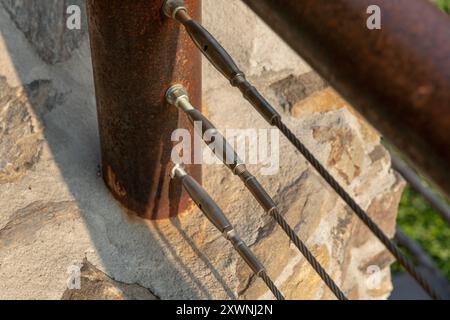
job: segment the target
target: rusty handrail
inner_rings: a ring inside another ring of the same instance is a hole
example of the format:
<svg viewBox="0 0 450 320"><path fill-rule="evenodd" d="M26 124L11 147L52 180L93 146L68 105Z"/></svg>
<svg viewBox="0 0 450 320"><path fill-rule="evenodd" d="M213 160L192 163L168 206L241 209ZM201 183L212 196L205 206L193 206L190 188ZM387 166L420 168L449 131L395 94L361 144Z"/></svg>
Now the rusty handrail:
<svg viewBox="0 0 450 320"><path fill-rule="evenodd" d="M246 78L244 73L240 70L232 58L214 37L199 23L192 19L183 0L166 0L164 7L164 13L184 26L198 48L208 59L214 66L218 70L229 80L231 85L237 87L242 91L243 95L250 103L271 125L276 126L291 143L309 162L329 185L354 212L361 220L384 245L397 260L417 281L434 299L441 299L428 282L412 263L399 249L384 232L355 200L339 183L287 126L281 119L281 115L277 113L270 104Z"/></svg>
<svg viewBox="0 0 450 320"><path fill-rule="evenodd" d="M450 19L428 1L420 0L301 0L242 0L256 13L367 119L380 132L450 197ZM368 30L367 25L367 7L377 4L381 10L381 30Z"/></svg>

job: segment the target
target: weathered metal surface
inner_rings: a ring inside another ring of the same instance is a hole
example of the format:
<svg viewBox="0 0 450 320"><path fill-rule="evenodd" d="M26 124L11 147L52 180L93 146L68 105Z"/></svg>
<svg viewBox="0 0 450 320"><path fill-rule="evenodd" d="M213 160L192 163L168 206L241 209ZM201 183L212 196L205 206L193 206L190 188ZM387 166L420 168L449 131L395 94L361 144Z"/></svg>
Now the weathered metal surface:
<svg viewBox="0 0 450 320"><path fill-rule="evenodd" d="M391 142L450 196L450 18L428 1L418 0L263 0L243 0L322 76ZM381 9L381 30L369 30L366 26L368 17L367 8L371 5L378 5Z"/></svg>
<svg viewBox="0 0 450 320"><path fill-rule="evenodd" d="M89 0L88 5L89 29L90 34L96 93L104 180L114 196L127 210L147 219L161 219L174 216L188 209L191 205L189 198L182 190L181 185L170 180L172 143L171 134L177 128L191 128L186 117L165 102L165 92L173 83L180 83L186 87L195 106L201 106L201 59L198 51L183 28L176 22L164 16L162 10L163 0L135 0L131 1L115 0ZM201 20L201 0L188 0L190 14ZM201 177L200 165L187 165L186 170L199 181Z"/></svg>

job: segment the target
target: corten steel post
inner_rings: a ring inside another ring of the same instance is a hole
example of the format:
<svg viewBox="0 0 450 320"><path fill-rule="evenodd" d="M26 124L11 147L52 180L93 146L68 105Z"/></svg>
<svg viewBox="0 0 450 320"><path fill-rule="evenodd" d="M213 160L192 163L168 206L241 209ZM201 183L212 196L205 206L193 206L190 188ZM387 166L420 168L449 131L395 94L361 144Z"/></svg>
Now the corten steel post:
<svg viewBox="0 0 450 320"><path fill-rule="evenodd" d="M418 0L243 0L347 100L379 131L450 196L450 18L428 1ZM370 5L378 5L381 9L381 30L368 30L367 25L367 10Z"/></svg>
<svg viewBox="0 0 450 320"><path fill-rule="evenodd" d="M199 52L180 25L164 16L162 10L163 0L90 0L87 1L91 44L101 145L103 177L114 197L129 211L147 219L161 219L171 217L188 209L191 203L179 184L170 180L172 143L171 134L177 128L191 128L187 119L175 109L165 103L165 92L172 84L179 83L188 89L193 105L201 106L201 60ZM188 0L190 14L201 20L201 0ZM187 171L198 180L201 176L200 165L186 166Z"/></svg>

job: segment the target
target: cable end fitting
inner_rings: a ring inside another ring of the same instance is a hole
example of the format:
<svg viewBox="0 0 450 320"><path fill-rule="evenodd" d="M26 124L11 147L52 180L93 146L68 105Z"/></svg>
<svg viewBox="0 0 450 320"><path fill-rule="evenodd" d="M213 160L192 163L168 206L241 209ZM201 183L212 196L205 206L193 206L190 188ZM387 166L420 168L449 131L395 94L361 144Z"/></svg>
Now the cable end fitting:
<svg viewBox="0 0 450 320"><path fill-rule="evenodd" d="M187 175L186 171L183 168L180 164L176 164L173 168L170 175L172 179L179 179Z"/></svg>
<svg viewBox="0 0 450 320"><path fill-rule="evenodd" d="M176 84L169 88L166 93L166 101L170 104L185 111L191 110L195 108L190 104L188 94L186 90L182 85L178 84Z"/></svg>
<svg viewBox="0 0 450 320"><path fill-rule="evenodd" d="M260 94L258 90L247 81L243 73L237 73L230 81L231 85L238 88L242 93L245 99L250 102L255 109L261 114L270 125L274 125L277 118L281 118L280 114L276 111L264 97Z"/></svg>
<svg viewBox="0 0 450 320"><path fill-rule="evenodd" d="M177 106L178 103L180 99L185 98L189 101L189 97L187 92L185 88L180 84L175 84L168 89L165 96L168 103L172 105Z"/></svg>
<svg viewBox="0 0 450 320"><path fill-rule="evenodd" d="M163 7L163 11L166 16L170 18L176 19L176 14L177 16L178 11L183 10L187 12L187 9L185 5L185 1L183 0L166 0L164 3Z"/></svg>

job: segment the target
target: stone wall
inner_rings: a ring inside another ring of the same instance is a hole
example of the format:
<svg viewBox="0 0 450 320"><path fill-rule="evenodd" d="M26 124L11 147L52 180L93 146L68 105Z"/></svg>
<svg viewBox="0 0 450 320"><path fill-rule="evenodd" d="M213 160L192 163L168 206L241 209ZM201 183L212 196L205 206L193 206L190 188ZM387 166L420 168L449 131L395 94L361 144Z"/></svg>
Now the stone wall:
<svg viewBox="0 0 450 320"><path fill-rule="evenodd" d="M261 281L252 277L249 269L197 209L173 220L150 222L127 216L108 193L99 175L100 157L89 45L86 30L70 31L64 28L63 18L67 1L0 1L0 299L108 299L259 299L272 298ZM285 120L311 150L389 235L393 235L398 202L404 183L390 170L390 160L376 132L290 49L238 0L204 0L204 23L232 54L241 67L283 115ZM261 176L258 165L249 166L279 204L283 214L341 287L351 299L384 299L392 290L389 266L392 260L389 254L286 140L280 136L280 169L277 175ZM204 186L219 203L242 236L266 266L269 274L289 299L331 299L335 298L280 229L262 210L236 177L232 176L222 165L204 166ZM220 75L205 60L204 65L204 108L218 128L269 128L264 121ZM68 267L82 264L81 290L67 290ZM379 286L370 285L370 266L378 266L382 280Z"/></svg>

